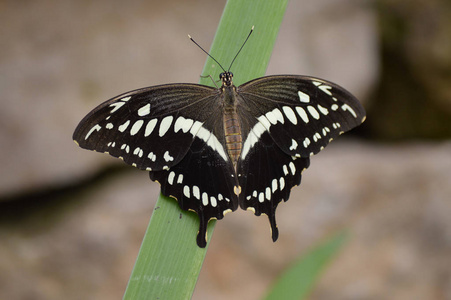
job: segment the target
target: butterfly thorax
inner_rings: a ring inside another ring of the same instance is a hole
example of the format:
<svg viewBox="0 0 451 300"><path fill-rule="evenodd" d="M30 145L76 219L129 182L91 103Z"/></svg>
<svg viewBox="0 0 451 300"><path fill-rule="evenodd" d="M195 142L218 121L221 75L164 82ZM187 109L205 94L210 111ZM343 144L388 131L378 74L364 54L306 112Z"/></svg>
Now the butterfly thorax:
<svg viewBox="0 0 451 300"><path fill-rule="evenodd" d="M223 95L223 112L224 110L223 119L224 131L227 151L229 156L232 161L235 171L236 171L237 162L239 157L241 153L242 145L242 139L241 128L239 120L236 109L236 87L233 85L232 80L233 74L230 72L220 73L220 78L223 83L221 87Z"/></svg>

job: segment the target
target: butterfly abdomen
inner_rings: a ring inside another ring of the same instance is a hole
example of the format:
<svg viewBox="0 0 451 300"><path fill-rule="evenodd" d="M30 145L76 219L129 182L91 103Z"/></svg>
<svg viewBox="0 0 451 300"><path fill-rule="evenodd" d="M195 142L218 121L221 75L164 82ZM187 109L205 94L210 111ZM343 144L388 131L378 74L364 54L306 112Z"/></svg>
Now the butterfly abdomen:
<svg viewBox="0 0 451 300"><path fill-rule="evenodd" d="M227 151L232 162L236 170L236 164L241 153L242 145L242 140L241 129L237 114L235 109L231 108L225 110L224 117L223 116L224 129L226 144Z"/></svg>

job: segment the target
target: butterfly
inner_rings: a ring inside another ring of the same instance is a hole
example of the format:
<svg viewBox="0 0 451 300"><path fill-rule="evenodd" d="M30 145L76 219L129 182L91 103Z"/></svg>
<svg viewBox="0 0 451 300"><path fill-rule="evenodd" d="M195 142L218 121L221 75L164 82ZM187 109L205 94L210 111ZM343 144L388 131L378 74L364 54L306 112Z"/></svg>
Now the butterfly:
<svg viewBox="0 0 451 300"><path fill-rule="evenodd" d="M96 107L80 122L73 135L74 141L82 148L110 154L137 168L149 171L150 179L160 183L162 194L176 199L181 209L197 212L200 222L196 243L202 248L206 246L206 230L209 220L223 218L226 213L235 211L239 207L245 210L251 210L257 216L264 214L268 216L274 242L278 236L275 214L278 203L288 200L292 188L300 184L303 170L309 167L311 155L316 154L337 136L361 124L365 118L365 110L356 98L343 88L329 81L314 77L295 75L282 75L266 76L252 80L237 87L233 83L232 63L227 71L217 62L224 72L220 74L221 86L217 88L196 84L185 83L160 85L134 90L110 99Z"/></svg>

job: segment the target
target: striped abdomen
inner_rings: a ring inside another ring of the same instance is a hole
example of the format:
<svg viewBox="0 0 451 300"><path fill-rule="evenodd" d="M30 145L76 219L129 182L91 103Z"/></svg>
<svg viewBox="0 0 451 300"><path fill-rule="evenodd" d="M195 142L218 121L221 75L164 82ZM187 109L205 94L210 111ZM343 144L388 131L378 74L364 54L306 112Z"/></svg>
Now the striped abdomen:
<svg viewBox="0 0 451 300"><path fill-rule="evenodd" d="M240 155L242 147L242 142L241 129L237 114L235 110L226 110L223 118L225 135L226 145L227 151L233 163L235 170L236 168L236 164Z"/></svg>

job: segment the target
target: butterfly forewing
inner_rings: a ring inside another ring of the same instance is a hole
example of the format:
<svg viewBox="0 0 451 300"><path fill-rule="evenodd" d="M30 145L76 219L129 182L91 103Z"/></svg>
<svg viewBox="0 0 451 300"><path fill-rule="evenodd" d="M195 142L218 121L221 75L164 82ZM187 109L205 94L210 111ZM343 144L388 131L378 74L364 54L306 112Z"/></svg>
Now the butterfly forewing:
<svg viewBox="0 0 451 300"><path fill-rule="evenodd" d="M205 111L204 107L213 104L218 97L218 90L205 86L190 84L182 84L174 85L170 84L142 89L123 94L107 101L98 106L81 121L74 134L73 139L83 148L100 152L106 152L115 157L120 157L127 163L141 169L154 170L166 169L180 162L187 152L195 136L210 131L204 127L203 123L213 113Z"/></svg>
<svg viewBox="0 0 451 300"><path fill-rule="evenodd" d="M238 110L243 112L248 111L252 113L257 121L251 129L257 136L267 131L282 150L289 155L307 157L320 151L334 138L340 134L357 126L363 122L365 115L364 109L355 97L347 91L333 83L318 78L292 75L278 75L259 78L244 84L238 87L239 101L238 106L248 107ZM242 158L243 160L254 143L251 140L243 144Z"/></svg>

